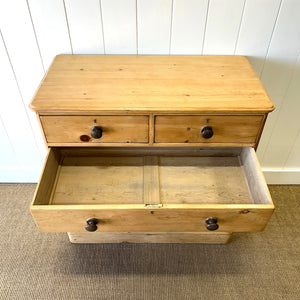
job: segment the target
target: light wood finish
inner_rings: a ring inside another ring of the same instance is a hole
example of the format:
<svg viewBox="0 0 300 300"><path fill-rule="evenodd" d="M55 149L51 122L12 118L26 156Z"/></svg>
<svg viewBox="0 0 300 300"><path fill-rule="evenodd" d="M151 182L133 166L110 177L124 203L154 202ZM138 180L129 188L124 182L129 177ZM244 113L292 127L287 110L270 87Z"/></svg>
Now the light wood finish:
<svg viewBox="0 0 300 300"><path fill-rule="evenodd" d="M150 112L149 119L149 145L152 146L153 146L154 140L154 115L151 113Z"/></svg>
<svg viewBox="0 0 300 300"><path fill-rule="evenodd" d="M85 144L92 143L148 143L148 116L104 116L95 115L91 116L42 116L40 117L43 129L48 143L59 143L63 144L68 143L81 143ZM91 131L94 126L100 126L103 130L103 134L101 138L95 139L91 137ZM81 135L87 135L91 139L87 142L82 142L80 138Z"/></svg>
<svg viewBox="0 0 300 300"><path fill-rule="evenodd" d="M253 196L256 200L256 203L266 203L267 198L272 204L271 196L268 189L267 185L258 161L257 157L253 148L243 148L240 157L249 185L250 191Z"/></svg>
<svg viewBox="0 0 300 300"><path fill-rule="evenodd" d="M273 206L269 204L262 205L240 204L236 205L232 204L192 205L165 205L161 208L148 208L143 205L136 204L136 205L43 205L32 205L31 212L41 232L85 232L86 220L90 218L96 218L99 222L97 232L207 232L205 221L208 217L217 217L221 232L253 232L262 231L268 223L273 211Z"/></svg>
<svg viewBox="0 0 300 300"><path fill-rule="evenodd" d="M144 188L143 177L143 157L136 158L132 157L116 157L112 158L106 157L84 157L86 158L73 160L65 158L60 171L59 180L57 184L52 202L53 205L84 204L132 204L143 203L143 192Z"/></svg>
<svg viewBox="0 0 300 300"><path fill-rule="evenodd" d="M237 112L268 112L273 110L274 106L248 61L245 57L235 56L148 56L122 55L112 56L90 55L58 55L55 59L47 75L44 79L30 106L35 111L40 113L61 111L68 112L118 111L163 112L222 112L226 113Z"/></svg>
<svg viewBox="0 0 300 300"><path fill-rule="evenodd" d="M38 184L34 195L32 204L36 205L45 204L49 204L52 195L53 195L56 179L59 174L59 170L61 161L60 151L56 149L50 149L48 152Z"/></svg>
<svg viewBox="0 0 300 300"><path fill-rule="evenodd" d="M202 143L206 144L215 143L222 143L255 144L258 133L261 127L261 124L264 118L263 116L222 116L206 115L202 116L155 116L155 143ZM208 139L203 138L201 134L201 129L205 126L211 126L213 130L213 136Z"/></svg>
<svg viewBox="0 0 300 300"><path fill-rule="evenodd" d="M180 242L227 243L232 232L262 231L273 213L274 207L254 151L246 146L257 147L267 114L275 108L246 58L237 56L152 56L118 55L114 56L92 55L59 55L54 60L30 105L39 117L47 146L51 148L31 208L31 212L40 230L48 232L68 232L71 242ZM217 217L219 226L218 232L208 232L205 221L208 217ZM97 232L89 233L84 229L88 218L97 218ZM214 136L208 140L201 137L201 128L207 125L213 128ZM91 138L91 128L96 125L103 128L103 136L99 139ZM81 140L83 135L88 136L86 143Z"/></svg>
<svg viewBox="0 0 300 300"><path fill-rule="evenodd" d="M110 156L108 157L116 156L121 157L128 156L132 156L136 157L141 156L148 156L152 155L161 156L177 156L185 157L183 156L193 157L191 156L200 157L234 157L240 155L242 148L236 147L231 148L229 147L206 148L194 147L138 147L106 147L102 148L98 147L89 148L85 147L61 147L58 148L62 156L67 157L69 160L72 157L81 157Z"/></svg>
<svg viewBox="0 0 300 300"><path fill-rule="evenodd" d="M41 231L60 232L85 232L84 226L87 219L93 217L99 220L99 232L207 232L205 225L205 219L209 217L218 217L221 232L252 231L259 231L264 229L274 209L271 199L264 189L255 189L263 175L253 178L252 174L259 171L258 167L252 166L256 161L249 164L248 159L253 160L255 153L249 150L246 159L235 157L236 148L230 156L213 156L217 150L212 150L212 157L208 157L210 151L205 150L206 156L199 150L190 149L190 156L175 156L181 149L174 150L172 157L166 156L157 157L154 148L151 156L142 156L136 148L136 157L119 156L114 148L115 156L108 157L108 153L101 158L100 152L92 151L88 156L71 156L67 154L75 151L67 148L61 151L59 160L61 165L56 186L54 181L47 187L50 191L55 189L54 193L50 192L43 202L36 200L31 207L31 211ZM80 154L85 154L94 149L86 149ZM145 202L162 205L146 206ZM184 154L188 155L188 151L184 149ZM247 187L250 183L255 187ZM60 148L54 150L60 153ZM250 176L243 174L249 172ZM41 186L46 185L41 182Z"/></svg>
<svg viewBox="0 0 300 300"><path fill-rule="evenodd" d="M160 202L160 190L159 169L159 158L156 156L145 156L144 159L144 168L143 166L144 174L144 203L147 204L159 204Z"/></svg>
<svg viewBox="0 0 300 300"><path fill-rule="evenodd" d="M167 204L193 204L206 203L210 204L214 203L231 204L244 204L255 203L249 190L247 182L237 157L160 157L160 194L162 203Z"/></svg>
<svg viewBox="0 0 300 300"><path fill-rule="evenodd" d="M229 242L231 237L231 233L208 233L186 232L141 232L137 233L127 232L123 232L121 233L68 233L69 238L71 243L199 243L220 244L224 244Z"/></svg>
<svg viewBox="0 0 300 300"><path fill-rule="evenodd" d="M253 147L255 150L256 152L259 142L260 141L263 130L264 127L268 116L268 114L266 114L266 116L265 114L262 122L258 133L257 136L255 145Z"/></svg>
<svg viewBox="0 0 300 300"><path fill-rule="evenodd" d="M83 146L87 148L100 147L106 148L107 147L144 147L146 146L150 148L165 147L220 147L254 147L256 143L206 143L208 142L200 143L155 143L151 145L152 144L144 143L64 143L58 142L60 143L47 143L48 148L49 147L62 147L66 146L71 147L81 147Z"/></svg>

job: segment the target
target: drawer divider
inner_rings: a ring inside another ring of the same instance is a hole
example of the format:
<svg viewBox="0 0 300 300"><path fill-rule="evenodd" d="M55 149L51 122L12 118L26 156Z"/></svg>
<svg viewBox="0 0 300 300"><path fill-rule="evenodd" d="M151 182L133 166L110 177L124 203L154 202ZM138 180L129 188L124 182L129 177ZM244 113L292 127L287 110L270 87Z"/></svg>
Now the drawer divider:
<svg viewBox="0 0 300 300"><path fill-rule="evenodd" d="M160 197L159 176L159 157L157 156L144 156L144 167L143 171L144 187L144 204L160 204Z"/></svg>

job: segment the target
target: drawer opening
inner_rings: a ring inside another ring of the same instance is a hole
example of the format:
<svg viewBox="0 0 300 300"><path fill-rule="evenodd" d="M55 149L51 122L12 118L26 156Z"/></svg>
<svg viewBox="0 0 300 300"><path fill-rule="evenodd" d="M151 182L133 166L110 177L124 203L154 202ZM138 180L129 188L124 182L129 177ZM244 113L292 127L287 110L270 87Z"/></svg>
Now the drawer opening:
<svg viewBox="0 0 300 300"><path fill-rule="evenodd" d="M220 148L216 149L194 148L159 148L152 149L146 148L51 148L48 157L40 183L35 196L34 205L140 205L146 208L161 208L171 205L207 205L222 204L226 205L239 204L272 204L270 196L254 152L253 148Z"/></svg>

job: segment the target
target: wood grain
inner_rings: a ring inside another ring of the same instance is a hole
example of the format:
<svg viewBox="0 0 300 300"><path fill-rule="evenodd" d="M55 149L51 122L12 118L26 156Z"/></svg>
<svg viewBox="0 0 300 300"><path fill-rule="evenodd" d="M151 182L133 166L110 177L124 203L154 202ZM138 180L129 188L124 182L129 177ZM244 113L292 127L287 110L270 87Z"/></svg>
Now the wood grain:
<svg viewBox="0 0 300 300"><path fill-rule="evenodd" d="M74 157L64 158L60 172L59 180L57 184L52 202L53 205L81 204L132 204L143 203L143 192L144 188L143 177L143 157L136 158L132 157L116 157L112 158L108 157Z"/></svg>
<svg viewBox="0 0 300 300"><path fill-rule="evenodd" d="M201 149L195 152L190 149L191 157L179 156L170 157L166 156L157 157L154 148L145 157L135 148L136 156L118 156L116 148L110 151L115 151L116 156L98 155L102 152L98 149L84 149L76 155L71 156L72 150L67 148L63 150L59 149L51 149L31 209L32 214L41 231L58 232L85 232L84 228L86 219L93 217L99 219L99 231L107 232L206 232L205 219L212 216L218 217L221 232L250 231L260 231L265 227L272 213L274 207L270 199L260 170L250 165L257 164L254 151L244 150L247 156L241 159L244 165L240 166L238 156L210 156L209 151L204 151L205 156L194 156L197 154L201 155ZM146 206L144 201L152 203L163 203L158 206ZM174 153L182 151L186 154L187 150L176 149ZM212 150L212 155L217 154L221 150ZM129 148L122 151L129 152ZM91 150L90 155L86 155Z"/></svg>
<svg viewBox="0 0 300 300"><path fill-rule="evenodd" d="M159 169L159 158L156 156L144 156L144 165L143 169L144 175L144 203L147 204L157 204L161 203L160 198L160 190Z"/></svg>
<svg viewBox="0 0 300 300"><path fill-rule="evenodd" d="M147 143L149 138L148 137L149 132L148 125L148 116L104 116L94 115L92 116L42 116L40 117L43 129L48 143L80 143L84 145L88 143ZM94 126L100 126L103 130L103 134L101 138L97 139L93 139L91 136L91 131ZM82 135L86 135L90 138L88 142L82 142L80 138Z"/></svg>
<svg viewBox="0 0 300 300"><path fill-rule="evenodd" d="M251 193L249 193L248 186L237 157L161 157L159 170L161 198L162 203L171 204L194 204L207 203L211 204L215 203L230 204L245 204L254 203L252 197Z"/></svg>
<svg viewBox="0 0 300 300"><path fill-rule="evenodd" d="M32 205L31 212L41 232L86 232L85 227L87 218L95 218L99 221L98 232L207 232L205 221L207 217L217 217L220 232L249 232L262 231L268 223L274 208L270 205L245 205L240 204L236 205L187 205L166 205L161 208L154 208L148 209L142 204L134 205L117 205L114 207L110 205L39 205Z"/></svg>
<svg viewBox="0 0 300 300"><path fill-rule="evenodd" d="M216 116L212 115L194 116L190 116L155 116L155 143L201 143L205 144L216 143L236 143L241 144L243 143L254 144L261 126L264 116ZM205 126L211 126L213 130L213 136L208 139L203 138L201 134L201 129Z"/></svg>
<svg viewBox="0 0 300 300"><path fill-rule="evenodd" d="M51 200L51 195L53 194L53 190L55 190L55 186L54 184L56 180L59 167L60 166L61 158L59 151L56 149L50 149L48 152L43 168L40 179L33 198L32 204L37 205L48 205Z"/></svg>
<svg viewBox="0 0 300 300"><path fill-rule="evenodd" d="M231 233L209 233L187 232L131 232L124 232L120 233L68 233L69 238L71 243L202 243L219 244L228 243L231 237Z"/></svg>
<svg viewBox="0 0 300 300"><path fill-rule="evenodd" d="M231 56L133 56L69 55L59 55L55 59L50 70L44 79L31 104L32 109L41 113L62 111L66 112L103 111L138 111L151 112L155 111L184 112L196 111L201 112L222 112L226 113L235 112L268 112L274 109L273 105L257 76L245 57Z"/></svg>
<svg viewBox="0 0 300 300"><path fill-rule="evenodd" d="M261 170L259 162L253 148L243 148L240 157L241 163L244 169L246 177L250 190L250 191L254 198L256 203L269 203L273 205L271 197L268 188Z"/></svg>

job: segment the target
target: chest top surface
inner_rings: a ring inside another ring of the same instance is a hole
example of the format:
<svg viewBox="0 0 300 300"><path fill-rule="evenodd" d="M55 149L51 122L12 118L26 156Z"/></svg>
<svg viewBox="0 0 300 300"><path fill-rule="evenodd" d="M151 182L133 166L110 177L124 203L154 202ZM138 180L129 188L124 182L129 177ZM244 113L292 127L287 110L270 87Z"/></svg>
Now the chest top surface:
<svg viewBox="0 0 300 300"><path fill-rule="evenodd" d="M239 56L147 56L125 55L57 55L54 60L35 95L30 105L31 109L41 114L53 113L124 112L150 113L148 112L191 113L198 112L203 113L210 112L225 113L266 113L273 110L274 106L255 72L246 58Z"/></svg>

